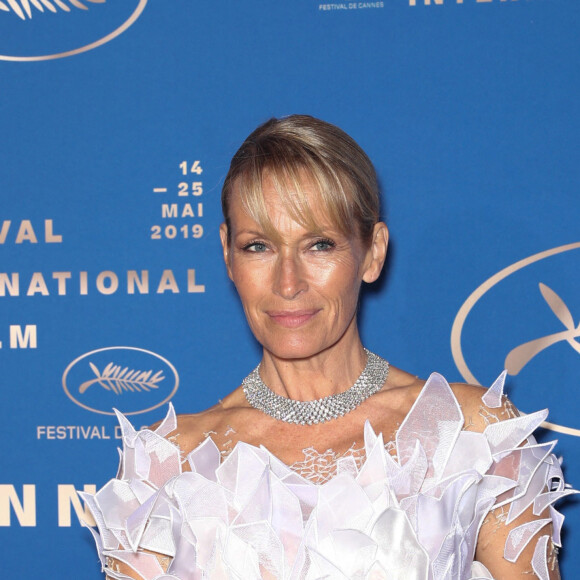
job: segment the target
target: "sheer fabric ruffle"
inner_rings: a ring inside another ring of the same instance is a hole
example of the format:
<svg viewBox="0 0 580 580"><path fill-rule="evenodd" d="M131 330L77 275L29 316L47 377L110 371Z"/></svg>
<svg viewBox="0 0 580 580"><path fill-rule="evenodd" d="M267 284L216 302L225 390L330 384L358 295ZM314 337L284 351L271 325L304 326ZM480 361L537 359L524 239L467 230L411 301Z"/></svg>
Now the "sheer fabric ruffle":
<svg viewBox="0 0 580 580"><path fill-rule="evenodd" d="M432 374L395 436L396 460L387 452L383 438L366 422L364 436L366 460L360 466L351 456L338 459L336 476L319 486L302 477L264 448L238 442L225 460L210 437L184 458L191 471L184 471L179 448L165 437L178 425L172 405L157 431L136 431L123 415L118 414L124 438L118 475L94 495L81 493L98 526L93 530L103 569L114 580L128 578L106 565L110 557L131 567L144 580L252 579L271 578L289 580L341 579L442 580L493 578L487 569L474 559L479 528L491 509L504 509L506 526L532 505L535 516L548 510L549 516L522 525L509 532L503 557L515 562L529 542L536 542L532 569L541 580L548 580L547 542L559 545L563 517L551 504L575 491L565 485L559 461L552 453L554 442L537 444L531 434L547 416L547 410L490 424L483 433L465 431L463 413L449 385L441 375ZM490 409L502 407L503 374L484 395L482 403ZM159 559L149 551L167 557L166 572ZM550 522L553 527L552 538L542 532Z"/></svg>

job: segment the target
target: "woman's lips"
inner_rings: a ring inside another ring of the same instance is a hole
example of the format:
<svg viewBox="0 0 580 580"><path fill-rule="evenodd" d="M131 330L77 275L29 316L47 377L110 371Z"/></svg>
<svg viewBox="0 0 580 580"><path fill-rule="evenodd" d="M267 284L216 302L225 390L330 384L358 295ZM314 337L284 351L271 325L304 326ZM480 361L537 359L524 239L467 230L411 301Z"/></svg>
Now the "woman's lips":
<svg viewBox="0 0 580 580"><path fill-rule="evenodd" d="M268 311L267 313L273 321L282 326L289 328L296 328L306 323L316 315L319 311L319 309L313 309L309 310L283 311Z"/></svg>

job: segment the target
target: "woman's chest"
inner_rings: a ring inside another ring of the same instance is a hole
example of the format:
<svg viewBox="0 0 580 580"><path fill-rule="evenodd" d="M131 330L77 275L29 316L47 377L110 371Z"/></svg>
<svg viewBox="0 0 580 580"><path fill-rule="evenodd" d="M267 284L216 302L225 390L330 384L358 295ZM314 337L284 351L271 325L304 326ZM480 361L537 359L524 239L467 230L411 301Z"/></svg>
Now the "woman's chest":
<svg viewBox="0 0 580 580"><path fill-rule="evenodd" d="M240 443L247 444L254 448L265 448L281 462L303 478L315 484L322 484L329 481L340 472L359 472L367 457L364 422L349 421L339 422L334 425L322 425L306 427L277 423L263 422L259 419L252 421L247 418L234 419L222 424L216 425L203 433L204 439L209 437L219 450L222 461L229 457ZM374 430L381 433L385 450L396 459L396 433L400 422L397 420L381 421L382 427Z"/></svg>

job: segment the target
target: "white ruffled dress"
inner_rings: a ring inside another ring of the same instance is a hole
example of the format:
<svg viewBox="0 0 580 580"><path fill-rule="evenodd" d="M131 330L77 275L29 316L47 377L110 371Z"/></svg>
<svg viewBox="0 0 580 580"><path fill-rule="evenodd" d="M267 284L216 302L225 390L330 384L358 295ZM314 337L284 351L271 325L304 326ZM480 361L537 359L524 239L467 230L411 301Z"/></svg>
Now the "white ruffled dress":
<svg viewBox="0 0 580 580"><path fill-rule="evenodd" d="M536 542L532 565L539 579L549 579L547 550L550 539L559 547L563 516L551 506L556 500L576 492L564 483L560 463L552 453L554 442L537 444L531 434L547 416L547 410L490 424L483 433L464 431L464 418L455 395L442 375L432 374L398 431L395 440L396 459L386 450L382 435L376 434L368 421L364 433L365 457L361 463L348 456L338 459L335 476L320 486L304 478L264 448L238 442L225 460L210 436L184 459L192 471L184 471L179 448L165 437L177 427L172 406L158 429L136 431L124 416L119 415L124 437L119 474L94 495L81 493L93 515L99 532L92 528L103 568L111 579L120 580L128 577L107 567L108 557L124 563L135 571L132 577L148 580L249 580L267 578L290 580L348 579L429 580L490 579L492 575L474 556L480 526L491 509L504 507L507 525L531 505L538 516L549 506L549 516L513 528L507 539L503 557L514 562L531 540ZM484 395L482 401L487 408L502 407L503 374ZM166 556L170 566L165 572L158 558L147 551ZM550 522L553 527L552 538L541 532Z"/></svg>

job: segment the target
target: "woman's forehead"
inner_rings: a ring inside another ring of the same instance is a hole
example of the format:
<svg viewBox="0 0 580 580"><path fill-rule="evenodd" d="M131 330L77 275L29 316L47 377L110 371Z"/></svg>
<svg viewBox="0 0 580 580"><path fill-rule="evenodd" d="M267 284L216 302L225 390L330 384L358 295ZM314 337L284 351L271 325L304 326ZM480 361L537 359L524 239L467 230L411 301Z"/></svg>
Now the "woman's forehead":
<svg viewBox="0 0 580 580"><path fill-rule="evenodd" d="M295 203L288 204L288 197L283 197L274 189L263 191L264 213L257 213L245 204L239 195L232 198L231 217L232 224L247 227L252 225L263 230L273 227L277 229L292 227L291 224L295 224L303 229L315 232L326 231L339 231L338 227L331 220L328 212L319 196L307 194ZM305 198L308 202L307 207L303 203Z"/></svg>
<svg viewBox="0 0 580 580"><path fill-rule="evenodd" d="M231 217L244 215L255 221L263 227L267 227L265 222L271 222L274 227L278 221L291 220L305 228L317 231L321 229L339 229L332 219L332 212L327 201L313 181L306 176L297 184L281 184L270 176L263 179L259 191L251 192L244 191L243 187L234 187L232 191L231 204Z"/></svg>

